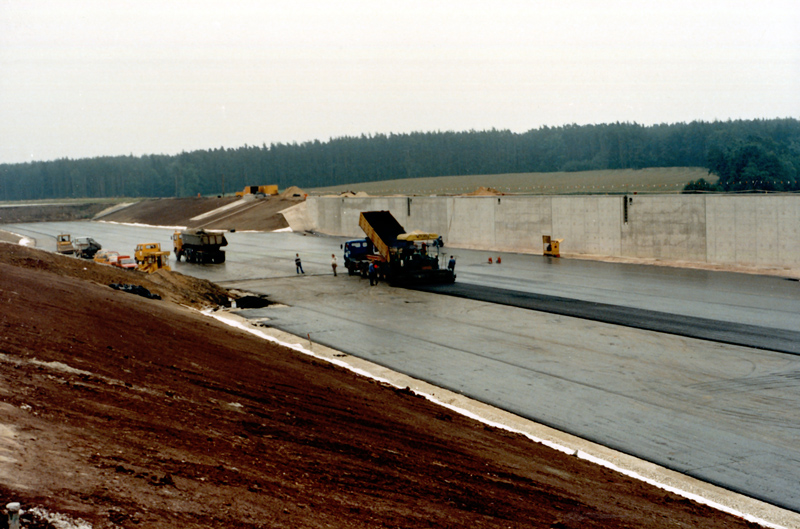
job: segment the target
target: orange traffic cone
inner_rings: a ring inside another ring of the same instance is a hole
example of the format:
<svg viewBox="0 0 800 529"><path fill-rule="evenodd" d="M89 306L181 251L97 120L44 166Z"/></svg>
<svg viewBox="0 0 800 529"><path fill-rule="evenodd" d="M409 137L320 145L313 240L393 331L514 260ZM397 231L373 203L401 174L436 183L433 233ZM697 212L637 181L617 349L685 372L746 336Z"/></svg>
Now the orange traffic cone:
<svg viewBox="0 0 800 529"><path fill-rule="evenodd" d="M488 264L492 264L493 262L492 258L490 256L488 259Z"/></svg>
<svg viewBox="0 0 800 529"><path fill-rule="evenodd" d="M501 264L501 258L499 255L496 262L498 263L496 264Z"/></svg>

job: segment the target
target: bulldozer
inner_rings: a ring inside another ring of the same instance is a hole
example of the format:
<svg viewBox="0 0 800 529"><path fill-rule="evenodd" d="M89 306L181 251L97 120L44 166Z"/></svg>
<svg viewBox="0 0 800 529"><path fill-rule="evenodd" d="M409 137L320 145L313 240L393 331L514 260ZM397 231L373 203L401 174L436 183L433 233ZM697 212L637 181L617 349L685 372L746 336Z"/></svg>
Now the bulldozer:
<svg viewBox="0 0 800 529"><path fill-rule="evenodd" d="M71 235L67 234L59 234L56 239L57 249L57 253L68 255L71 255L75 253L76 249L71 240Z"/></svg>
<svg viewBox="0 0 800 529"><path fill-rule="evenodd" d="M171 270L168 264L170 252L161 250L160 243L144 243L136 246L134 255L137 267L137 270L149 273L153 273L160 269Z"/></svg>

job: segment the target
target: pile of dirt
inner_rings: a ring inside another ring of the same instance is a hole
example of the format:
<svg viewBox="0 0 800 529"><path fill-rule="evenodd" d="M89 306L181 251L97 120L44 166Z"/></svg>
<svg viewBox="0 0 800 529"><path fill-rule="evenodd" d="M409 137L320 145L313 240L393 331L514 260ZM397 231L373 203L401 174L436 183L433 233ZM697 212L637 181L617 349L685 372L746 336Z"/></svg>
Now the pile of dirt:
<svg viewBox="0 0 800 529"><path fill-rule="evenodd" d="M307 195L303 190L296 186L291 186L285 190L281 193L280 193L279 197L283 199L296 198L302 198L304 199Z"/></svg>
<svg viewBox="0 0 800 529"><path fill-rule="evenodd" d="M463 196L493 196L502 195L504 194L493 188L481 186L473 192L464 194Z"/></svg>
<svg viewBox="0 0 800 529"><path fill-rule="evenodd" d="M226 290L211 282L178 273L160 270L152 274L131 270L126 270L88 260L52 253L37 249L4 242L0 242L0 263L23 268L39 270L53 275L75 278L106 286L113 284L133 284L141 286L169 301L202 309L208 307L229 306L231 294Z"/></svg>
<svg viewBox="0 0 800 529"><path fill-rule="evenodd" d="M94 527L364 528L369 527L658 528L662 527L747 528L750 524L576 458L452 413L406 391L392 388L255 337L168 301L184 299L187 285L176 273L151 276L164 300L146 299L108 288L106 270L72 258L6 245L0 251L0 468L0 502L21 501L25 510L36 506L86 521Z"/></svg>

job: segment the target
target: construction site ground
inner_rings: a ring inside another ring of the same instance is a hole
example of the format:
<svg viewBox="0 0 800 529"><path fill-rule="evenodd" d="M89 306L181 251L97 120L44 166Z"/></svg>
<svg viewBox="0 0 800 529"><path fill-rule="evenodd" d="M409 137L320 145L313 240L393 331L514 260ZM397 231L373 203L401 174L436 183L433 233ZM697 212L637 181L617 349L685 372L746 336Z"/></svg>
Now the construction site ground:
<svg viewBox="0 0 800 529"><path fill-rule="evenodd" d="M0 491L2 502L20 501L24 509L39 508L97 527L405 527L527 527L560 528L674 527L735 528L755 525L502 430L493 428L442 408L402 388L391 387L229 327L198 311L226 303L227 294L214 284L175 273L139 274L13 244L0 243ZM159 300L145 298L108 287L116 283L138 284L163 297ZM47 527L40 510L30 526ZM157 211L147 211L151 223Z"/></svg>

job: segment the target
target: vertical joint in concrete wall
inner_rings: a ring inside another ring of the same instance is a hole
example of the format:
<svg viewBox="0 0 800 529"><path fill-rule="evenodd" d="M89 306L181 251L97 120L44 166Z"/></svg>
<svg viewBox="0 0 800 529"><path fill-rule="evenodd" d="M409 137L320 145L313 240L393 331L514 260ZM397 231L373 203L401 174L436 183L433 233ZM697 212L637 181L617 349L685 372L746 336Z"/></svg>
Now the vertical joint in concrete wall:
<svg viewBox="0 0 800 529"><path fill-rule="evenodd" d="M407 200L407 216L411 217L411 204L412 200L411 197L408 197Z"/></svg>
<svg viewBox="0 0 800 529"><path fill-rule="evenodd" d="M631 198L626 195L624 196L623 197L623 220L624 224L628 224L628 212L629 204L632 204L632 198Z"/></svg>

